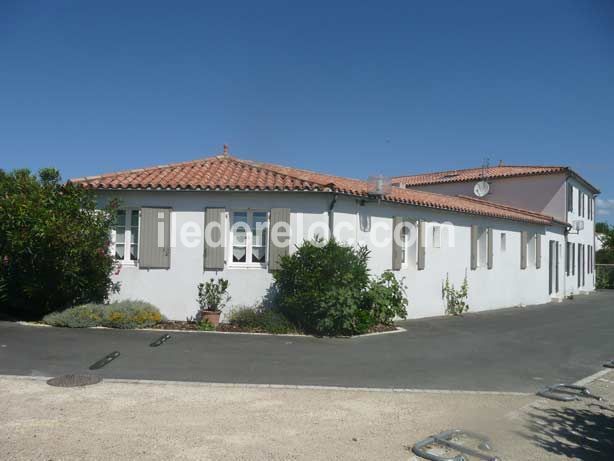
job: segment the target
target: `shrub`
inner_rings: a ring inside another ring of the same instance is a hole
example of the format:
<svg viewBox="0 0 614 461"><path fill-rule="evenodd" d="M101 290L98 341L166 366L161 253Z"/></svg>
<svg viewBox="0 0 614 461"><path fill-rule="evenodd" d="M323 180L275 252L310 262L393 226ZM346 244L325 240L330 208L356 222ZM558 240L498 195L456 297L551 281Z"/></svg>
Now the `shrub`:
<svg viewBox="0 0 614 461"><path fill-rule="evenodd" d="M110 230L114 220L116 202L101 212L96 211L96 201L93 192L72 184L61 184L59 172L53 169L42 169L36 177L27 170L18 170L11 173L0 172L0 311L21 318L40 318L47 313L90 302L104 302L110 292L118 288L110 278L116 263L108 250Z"/></svg>
<svg viewBox="0 0 614 461"><path fill-rule="evenodd" d="M597 289L614 289L614 266L610 265L596 265L596 275L595 284Z"/></svg>
<svg viewBox="0 0 614 461"><path fill-rule="evenodd" d="M158 309L150 303L138 300L125 300L108 304L86 304L70 308L63 311L49 314L42 319L44 323L54 326L76 328L81 328L99 326L127 329L151 327L160 322L163 318Z"/></svg>
<svg viewBox="0 0 614 461"><path fill-rule="evenodd" d="M385 271L381 276L370 281L368 290L366 294L367 304L370 310L370 315L375 324L379 324L390 325L396 317L407 318L407 306L408 302L405 293L405 288L402 283L398 281L394 274L389 271Z"/></svg>
<svg viewBox="0 0 614 461"><path fill-rule="evenodd" d="M230 315L228 324L241 328L258 332L263 332L276 334L293 333L298 332L293 325L283 314L276 310L259 307L254 308L243 308L233 311Z"/></svg>
<svg viewBox="0 0 614 461"><path fill-rule="evenodd" d="M468 283L466 275L461 286L459 289L455 289L454 285L450 283L448 275L442 289L444 298L446 302L446 313L449 315L454 315L456 316L461 315L469 310L469 305L467 304L468 292Z"/></svg>
<svg viewBox="0 0 614 461"><path fill-rule="evenodd" d="M321 240L303 243L294 254L281 258L281 269L274 274L275 280L276 302L279 309L288 319L302 330L323 335L350 335L365 333L373 326L379 323L390 323L395 315L405 317L405 307L407 303L401 285L397 282L392 273L387 273L378 279L370 280L368 264L369 251L364 247L354 248L340 244L332 239L325 243Z"/></svg>

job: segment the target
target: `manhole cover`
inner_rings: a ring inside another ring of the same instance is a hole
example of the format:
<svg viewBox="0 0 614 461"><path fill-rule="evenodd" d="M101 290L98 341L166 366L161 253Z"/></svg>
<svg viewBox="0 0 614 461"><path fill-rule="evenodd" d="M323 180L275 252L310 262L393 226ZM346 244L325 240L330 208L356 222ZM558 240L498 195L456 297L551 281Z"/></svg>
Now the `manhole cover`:
<svg viewBox="0 0 614 461"><path fill-rule="evenodd" d="M102 377L93 375L79 375L69 374L49 379L47 382L48 385L59 387L76 387L96 384L102 381Z"/></svg>

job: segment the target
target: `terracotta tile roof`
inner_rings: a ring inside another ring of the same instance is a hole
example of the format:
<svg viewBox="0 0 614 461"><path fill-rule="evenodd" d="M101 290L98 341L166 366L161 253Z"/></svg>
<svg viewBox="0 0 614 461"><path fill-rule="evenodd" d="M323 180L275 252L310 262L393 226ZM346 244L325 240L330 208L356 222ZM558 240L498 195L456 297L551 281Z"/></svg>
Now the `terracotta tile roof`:
<svg viewBox="0 0 614 461"><path fill-rule="evenodd" d="M483 176L487 178L500 178L537 175L554 174L568 171L569 169L563 166L495 166L484 169L480 168L476 168L453 170L406 176L400 176L392 178L393 183L403 185L410 187L412 186L472 181L480 180Z"/></svg>
<svg viewBox="0 0 614 461"><path fill-rule="evenodd" d="M331 192L360 197L369 198L369 183L365 181L330 175L272 164L243 160L227 155L216 156L192 161L73 179L69 182L80 184L89 189L102 190L180 190L213 191L239 190L244 191L298 191ZM393 188L390 193L380 198L385 201L499 218L547 225L557 223L552 217L534 212L496 204L467 197L449 196L412 189Z"/></svg>

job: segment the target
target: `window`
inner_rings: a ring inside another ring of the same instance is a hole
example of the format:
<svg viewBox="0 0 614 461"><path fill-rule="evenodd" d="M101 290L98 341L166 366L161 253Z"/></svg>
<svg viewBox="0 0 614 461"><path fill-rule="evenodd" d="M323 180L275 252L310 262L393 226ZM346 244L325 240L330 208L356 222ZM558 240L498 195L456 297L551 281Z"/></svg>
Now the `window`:
<svg viewBox="0 0 614 461"><path fill-rule="evenodd" d="M570 274L571 247L571 243L567 242L566 246L565 259L566 275L569 276Z"/></svg>
<svg viewBox="0 0 614 461"><path fill-rule="evenodd" d="M574 243L572 243L571 250L572 250L571 255L572 273L572 275L575 275L576 269L576 261L575 256L576 244Z"/></svg>
<svg viewBox="0 0 614 461"><path fill-rule="evenodd" d="M531 267L536 267L537 257L537 238L535 234L529 234L528 247L528 261Z"/></svg>
<svg viewBox="0 0 614 461"><path fill-rule="evenodd" d="M409 238L408 237L408 230L407 226L402 226L401 233L402 248L401 255L401 263L404 267L407 263L408 243Z"/></svg>
<svg viewBox="0 0 614 461"><path fill-rule="evenodd" d="M574 187L569 184L568 183L567 190L567 211L569 212L573 212L573 188Z"/></svg>
<svg viewBox="0 0 614 461"><path fill-rule="evenodd" d="M268 213L264 211L257 211L248 210L244 211L235 211L231 213L231 228L230 230L232 246L232 263L239 265L263 265L267 262L268 244Z"/></svg>
<svg viewBox="0 0 614 461"><path fill-rule="evenodd" d="M441 246L441 227L437 225L432 227L432 242L433 248L440 248Z"/></svg>
<svg viewBox="0 0 614 461"><path fill-rule="evenodd" d="M500 236L500 246L501 252L505 252L507 248L506 241L506 233L502 232Z"/></svg>
<svg viewBox="0 0 614 461"><path fill-rule="evenodd" d="M488 243L488 233L487 228L479 227L478 248L478 267L486 267L487 263L488 253L487 247Z"/></svg>
<svg viewBox="0 0 614 461"><path fill-rule="evenodd" d="M403 267L416 267L417 263L417 235L411 236L411 232L417 232L416 223L405 223L406 225L402 226L401 233L402 244L401 261Z"/></svg>
<svg viewBox="0 0 614 461"><path fill-rule="evenodd" d="M137 261L138 257L139 212L137 209L123 209L118 210L115 223L112 232L112 245L114 256L116 260L129 263Z"/></svg>

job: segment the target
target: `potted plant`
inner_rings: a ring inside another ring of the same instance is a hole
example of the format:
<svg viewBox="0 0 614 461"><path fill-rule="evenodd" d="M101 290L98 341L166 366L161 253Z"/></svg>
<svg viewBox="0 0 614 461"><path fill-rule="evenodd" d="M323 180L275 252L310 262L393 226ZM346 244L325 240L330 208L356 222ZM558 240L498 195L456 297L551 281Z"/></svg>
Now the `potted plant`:
<svg viewBox="0 0 614 461"><path fill-rule="evenodd" d="M212 325L218 326L221 312L230 299L228 292L229 281L225 279L220 279L215 281L212 277L208 282L198 284L198 296L199 310L197 316L197 321L202 322L206 321Z"/></svg>

